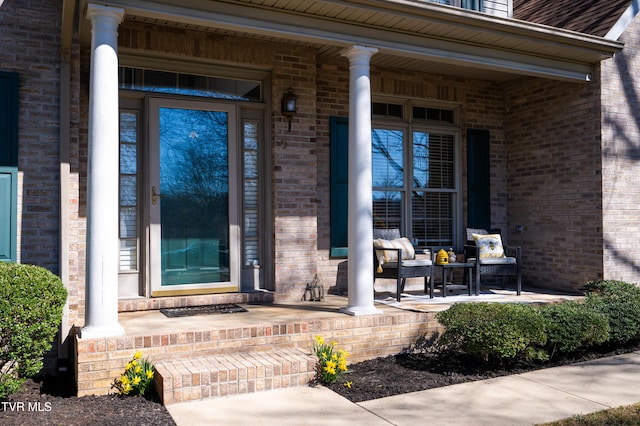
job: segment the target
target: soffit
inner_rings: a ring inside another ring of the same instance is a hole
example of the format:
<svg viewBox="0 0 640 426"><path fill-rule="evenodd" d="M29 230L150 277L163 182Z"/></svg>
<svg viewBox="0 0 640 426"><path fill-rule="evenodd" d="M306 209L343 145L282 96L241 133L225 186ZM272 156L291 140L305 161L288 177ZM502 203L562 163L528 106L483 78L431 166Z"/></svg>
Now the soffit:
<svg viewBox="0 0 640 426"><path fill-rule="evenodd" d="M355 43L379 48L379 53L372 58L372 64L459 76L503 80L523 75L533 75L572 80L584 80L594 64L620 50L623 44L593 36L532 23L503 18L417 0L221 0L182 0L178 6L174 0L112 0L108 4L125 8L126 18L205 31L229 32L251 37L315 46L321 56L338 56L342 49Z"/></svg>

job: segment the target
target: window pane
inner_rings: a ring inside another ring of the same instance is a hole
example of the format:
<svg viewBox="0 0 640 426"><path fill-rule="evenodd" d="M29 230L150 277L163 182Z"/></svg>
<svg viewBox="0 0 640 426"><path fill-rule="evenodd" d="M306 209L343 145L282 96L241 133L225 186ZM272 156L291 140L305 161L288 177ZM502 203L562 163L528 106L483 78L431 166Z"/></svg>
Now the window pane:
<svg viewBox="0 0 640 426"><path fill-rule="evenodd" d="M120 238L137 238L137 209L134 207L121 207L120 210Z"/></svg>
<svg viewBox="0 0 640 426"><path fill-rule="evenodd" d="M244 263L246 265L260 264L260 252L259 248L260 228L259 187L259 130L260 122L255 120L248 120L243 123L244 180L243 184L244 192L243 196L244 200L244 228L243 241Z"/></svg>
<svg viewBox="0 0 640 426"><path fill-rule="evenodd" d="M134 271L138 269L137 264L137 240L124 240L120 239L120 271Z"/></svg>
<svg viewBox="0 0 640 426"><path fill-rule="evenodd" d="M418 240L418 246L453 246L453 200L454 194L450 193L436 193L413 191L412 196L412 237Z"/></svg>
<svg viewBox="0 0 640 426"><path fill-rule="evenodd" d="M121 143L120 150L120 173L129 174L135 174L137 169L137 149L136 145L132 144L125 143Z"/></svg>
<svg viewBox="0 0 640 426"><path fill-rule="evenodd" d="M214 77L154 70L125 67L119 67L119 87L123 89L165 93L170 93L213 98L218 99L230 99L262 102L261 81L243 80L234 78Z"/></svg>
<svg viewBox="0 0 640 426"><path fill-rule="evenodd" d="M372 159L373 181L373 187L384 188L401 188L404 182L403 173L403 132L399 130L375 129L372 132Z"/></svg>
<svg viewBox="0 0 640 426"><path fill-rule="evenodd" d="M119 211L120 262L120 271L136 271L138 267L138 187L137 172L138 154L137 149L139 117L137 112L121 111L119 126L120 148Z"/></svg>
<svg viewBox="0 0 640 426"><path fill-rule="evenodd" d="M378 229L402 229L402 192L398 191L373 191L373 228Z"/></svg>
<svg viewBox="0 0 640 426"><path fill-rule="evenodd" d="M136 186L137 179L135 175L131 176L121 175L120 178L120 206L137 206L137 184Z"/></svg>
<svg viewBox="0 0 640 426"><path fill-rule="evenodd" d="M422 132L413 132L413 188L455 189L455 164L454 137L451 135L441 135Z"/></svg>

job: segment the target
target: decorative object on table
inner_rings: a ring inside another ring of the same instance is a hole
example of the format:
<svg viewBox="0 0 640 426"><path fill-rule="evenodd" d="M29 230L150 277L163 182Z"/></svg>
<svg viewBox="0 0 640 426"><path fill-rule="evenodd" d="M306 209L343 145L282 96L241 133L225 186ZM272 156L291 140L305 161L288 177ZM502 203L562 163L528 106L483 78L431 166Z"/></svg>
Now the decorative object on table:
<svg viewBox="0 0 640 426"><path fill-rule="evenodd" d="M448 259L449 263L455 263L457 259L456 255L452 248L450 248L448 252Z"/></svg>
<svg viewBox="0 0 640 426"><path fill-rule="evenodd" d="M439 250L436 256L436 264L441 265L450 263L449 262L449 256L447 252L444 249L440 249L442 250Z"/></svg>

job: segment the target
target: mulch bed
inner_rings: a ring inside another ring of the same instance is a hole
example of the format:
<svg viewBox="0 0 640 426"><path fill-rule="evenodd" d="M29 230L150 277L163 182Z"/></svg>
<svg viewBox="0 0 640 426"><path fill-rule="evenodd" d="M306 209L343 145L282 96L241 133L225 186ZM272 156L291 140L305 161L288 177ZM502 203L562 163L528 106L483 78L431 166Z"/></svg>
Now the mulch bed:
<svg viewBox="0 0 640 426"><path fill-rule="evenodd" d="M353 402L358 402L406 393L503 376L523 373L545 368L571 364L640 350L640 344L635 343L622 348L600 347L587 352L577 353L545 363L518 361L485 363L461 354L443 354L415 351L366 361L349 365L349 371L343 374L336 383L326 386ZM350 387L344 384L351 381Z"/></svg>
<svg viewBox="0 0 640 426"><path fill-rule="evenodd" d="M109 426L138 425L175 426L175 422L166 409L154 394L148 397L138 396L120 396L115 394L100 396L75 397L75 381L71 374L41 377L26 382L21 392L11 396L6 400L0 400L0 424L4 426L16 425L27 426L61 425L68 426Z"/></svg>

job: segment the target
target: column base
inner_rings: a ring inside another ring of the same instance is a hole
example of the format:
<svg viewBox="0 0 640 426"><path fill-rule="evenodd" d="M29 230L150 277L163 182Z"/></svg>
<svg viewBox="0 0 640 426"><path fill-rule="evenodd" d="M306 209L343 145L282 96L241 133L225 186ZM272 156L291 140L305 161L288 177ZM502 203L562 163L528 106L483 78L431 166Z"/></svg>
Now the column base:
<svg viewBox="0 0 640 426"><path fill-rule="evenodd" d="M379 315L383 313L383 311L375 308L374 306L365 307L361 306L357 306L353 307L345 307L340 309L340 312L349 315L353 316L374 315Z"/></svg>
<svg viewBox="0 0 640 426"><path fill-rule="evenodd" d="M98 326L87 326L82 328L80 338L92 338L113 337L125 335L124 328L118 323L110 325Z"/></svg>

